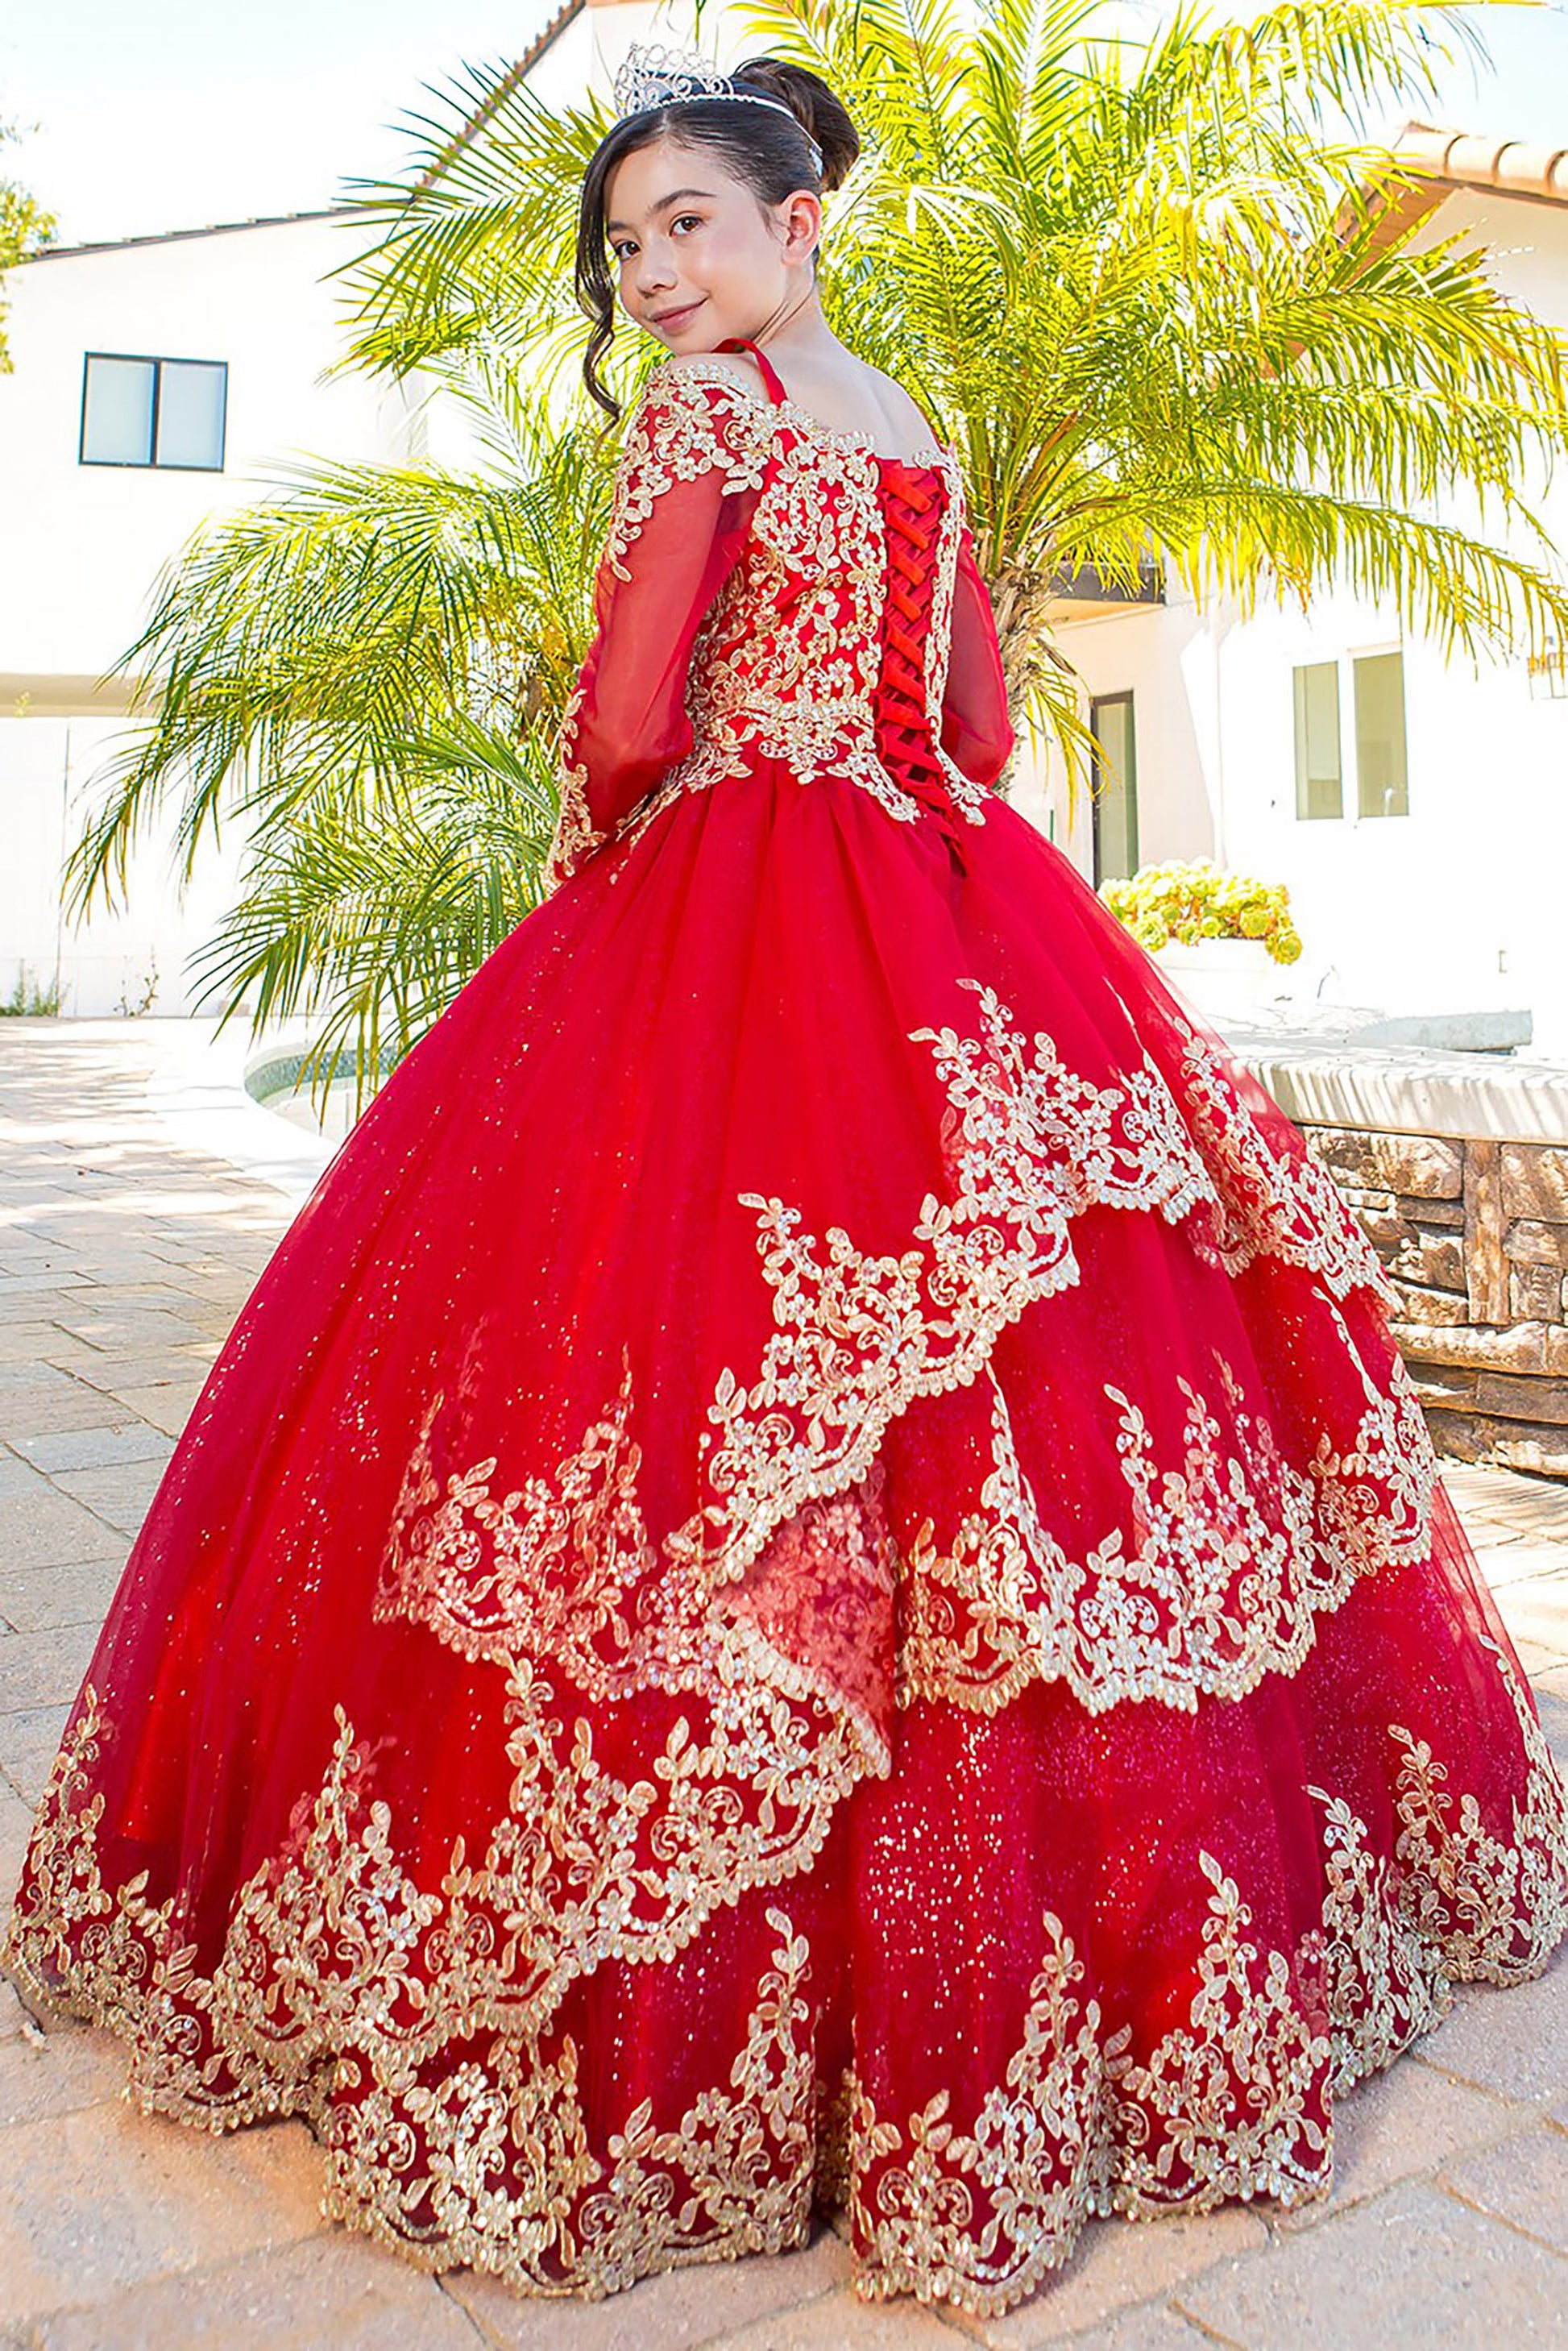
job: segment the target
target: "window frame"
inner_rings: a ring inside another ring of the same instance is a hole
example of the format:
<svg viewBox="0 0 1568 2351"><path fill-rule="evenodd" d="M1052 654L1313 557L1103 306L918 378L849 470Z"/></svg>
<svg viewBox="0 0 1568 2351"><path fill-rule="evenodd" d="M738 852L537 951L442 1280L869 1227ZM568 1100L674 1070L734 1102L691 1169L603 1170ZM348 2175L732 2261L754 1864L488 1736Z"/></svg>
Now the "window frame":
<svg viewBox="0 0 1568 2351"><path fill-rule="evenodd" d="M1346 777L1341 664L1337 657L1293 664L1291 674L1293 776L1293 814L1296 823L1312 825L1345 820L1346 813ZM1303 683L1315 672L1330 672L1334 681L1334 734L1335 806L1322 811L1302 807L1304 782L1309 801L1314 778L1303 772L1303 751L1310 752L1310 721L1309 693Z"/></svg>
<svg viewBox="0 0 1568 2351"><path fill-rule="evenodd" d="M79 415L78 465L117 471L174 471L211 475L226 470L229 361L176 354L92 350L84 351ZM94 360L151 365L154 371L150 433L150 455L146 460L88 457L86 448L90 369ZM165 365L199 367L221 371L223 380L218 464L196 465L160 460L157 454L161 396L162 371Z"/></svg>
<svg viewBox="0 0 1568 2351"><path fill-rule="evenodd" d="M1345 657L1349 665L1351 734L1355 745L1355 779L1356 821L1383 825L1411 814L1408 684L1402 641L1365 645L1348 649ZM1367 810L1363 805L1363 779L1361 772L1361 718L1356 666L1363 662L1387 659L1393 655L1398 658L1399 742L1404 808L1386 811Z"/></svg>
<svg viewBox="0 0 1568 2351"><path fill-rule="evenodd" d="M1104 879L1129 878L1138 871L1140 853L1137 786L1136 688L1130 687L1089 695L1088 730L1096 748L1090 763L1091 862L1096 890ZM1129 837L1130 865L1128 877L1106 876L1101 872L1100 796L1096 787L1107 772L1096 719L1101 710L1125 705L1127 712L1126 732L1129 753L1128 772L1116 775L1122 789L1122 804Z"/></svg>
<svg viewBox="0 0 1568 2351"><path fill-rule="evenodd" d="M1410 757L1408 672L1407 666L1407 641L1398 636L1343 646L1334 655L1291 663L1287 695L1292 756L1292 824L1317 826L1336 821L1348 826L1382 825L1409 820L1415 812L1414 786ZM1355 664L1393 655L1399 658L1406 806L1386 814L1364 810L1361 806L1360 753L1356 729ZM1295 679L1299 671L1318 666L1334 667L1340 740L1340 778L1342 804L1337 815L1313 817L1302 814L1297 802L1298 780L1295 770Z"/></svg>

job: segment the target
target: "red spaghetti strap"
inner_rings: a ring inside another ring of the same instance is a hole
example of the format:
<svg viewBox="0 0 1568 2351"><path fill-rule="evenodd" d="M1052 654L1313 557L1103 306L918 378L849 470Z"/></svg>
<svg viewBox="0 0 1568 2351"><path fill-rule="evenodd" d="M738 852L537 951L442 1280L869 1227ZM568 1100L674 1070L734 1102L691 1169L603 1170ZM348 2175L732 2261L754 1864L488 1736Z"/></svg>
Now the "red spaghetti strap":
<svg viewBox="0 0 1568 2351"><path fill-rule="evenodd" d="M744 347L753 353L761 369L772 399L775 402L785 401L788 396L781 381L773 366L760 347L749 339L731 336L715 347L720 352Z"/></svg>

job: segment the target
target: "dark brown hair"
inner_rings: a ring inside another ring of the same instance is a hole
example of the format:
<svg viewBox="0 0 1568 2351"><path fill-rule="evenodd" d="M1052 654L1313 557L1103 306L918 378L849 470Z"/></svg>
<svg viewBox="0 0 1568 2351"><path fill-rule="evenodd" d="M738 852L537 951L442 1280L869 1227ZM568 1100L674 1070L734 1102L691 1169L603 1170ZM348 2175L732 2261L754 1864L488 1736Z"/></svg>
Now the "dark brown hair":
<svg viewBox="0 0 1568 2351"><path fill-rule="evenodd" d="M803 186L819 193L839 187L861 150L849 113L829 86L806 68L765 55L742 62L732 70L732 82L784 102L791 112L716 98L649 108L616 122L596 151L583 181L576 256L575 288L578 305L595 322L584 360L584 379L592 398L614 423L620 417L620 406L597 376L597 362L614 338L616 298L604 219L610 174L626 156L666 136L716 152L734 178L751 186L763 205L772 207ZM807 141L814 141L823 159L819 174Z"/></svg>

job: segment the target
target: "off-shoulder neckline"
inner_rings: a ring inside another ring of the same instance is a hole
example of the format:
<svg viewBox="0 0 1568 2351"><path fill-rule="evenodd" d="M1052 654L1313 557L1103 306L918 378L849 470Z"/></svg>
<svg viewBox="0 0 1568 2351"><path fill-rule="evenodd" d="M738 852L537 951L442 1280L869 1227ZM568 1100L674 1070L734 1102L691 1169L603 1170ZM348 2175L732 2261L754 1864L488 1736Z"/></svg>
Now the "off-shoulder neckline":
<svg viewBox="0 0 1568 2351"><path fill-rule="evenodd" d="M931 471L959 465L954 452L934 439L921 445L919 454L912 456L879 452L867 437L831 426L786 395L775 401L765 388L759 390L716 358L710 362L705 357L665 374L662 368L655 371L660 381L716 381L734 389L771 416L791 421L809 437L869 460L877 465L911 471Z"/></svg>

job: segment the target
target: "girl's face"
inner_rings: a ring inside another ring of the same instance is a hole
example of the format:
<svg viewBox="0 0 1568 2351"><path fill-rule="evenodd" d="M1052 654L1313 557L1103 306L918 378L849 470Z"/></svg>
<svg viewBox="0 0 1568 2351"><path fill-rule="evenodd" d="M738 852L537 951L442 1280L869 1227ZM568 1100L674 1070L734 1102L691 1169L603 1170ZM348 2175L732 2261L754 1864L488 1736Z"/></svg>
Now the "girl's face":
<svg viewBox="0 0 1568 2351"><path fill-rule="evenodd" d="M753 189L732 177L713 149L687 146L666 135L630 153L612 172L606 192L606 236L618 272L618 297L634 322L674 350L710 350L731 336L747 336L779 312L796 287L810 284L811 258L821 231L821 199L803 188L770 209L762 205Z"/></svg>

